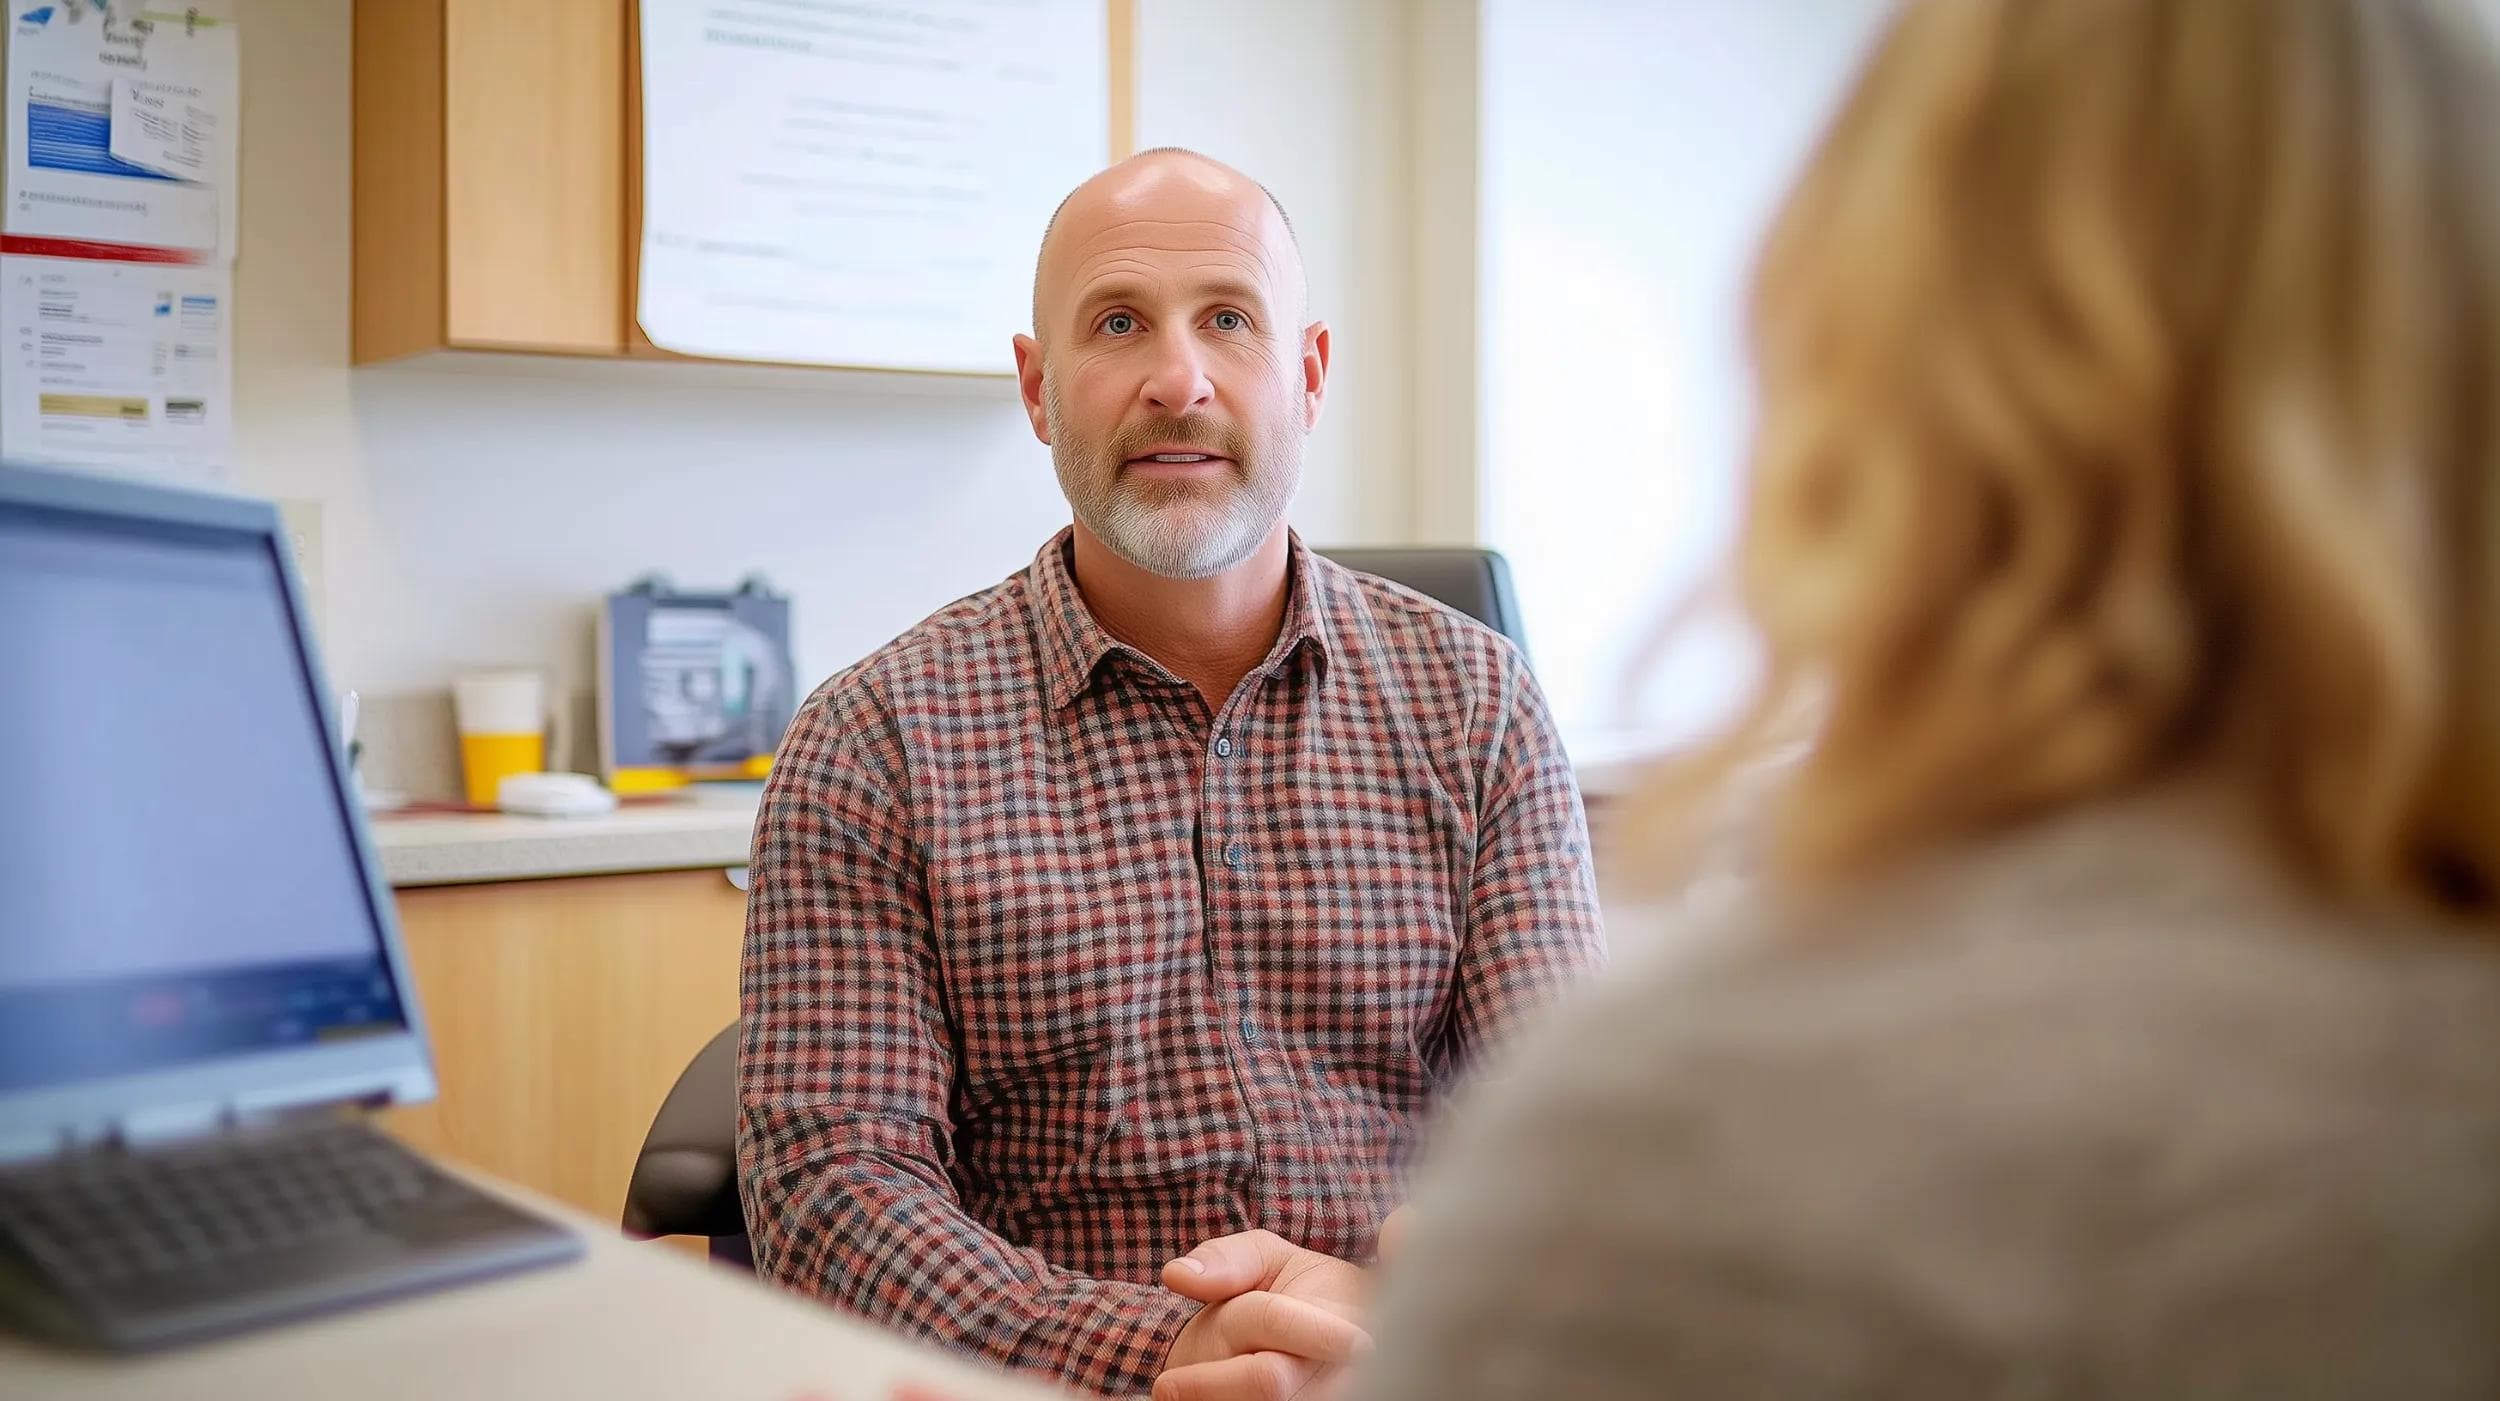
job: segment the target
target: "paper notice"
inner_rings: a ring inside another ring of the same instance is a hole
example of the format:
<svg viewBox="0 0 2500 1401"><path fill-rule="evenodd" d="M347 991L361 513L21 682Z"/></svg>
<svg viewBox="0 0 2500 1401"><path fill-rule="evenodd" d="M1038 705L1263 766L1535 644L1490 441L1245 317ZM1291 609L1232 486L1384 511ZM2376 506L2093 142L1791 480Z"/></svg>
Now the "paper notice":
<svg viewBox="0 0 2500 1401"><path fill-rule="evenodd" d="M1013 373L1009 334L1029 319L1033 240L1065 193L1104 164L1109 142L1108 12L1101 0L913 0L912 4L720 3L716 0L640 0L645 182L637 319L654 344L686 355L995 374Z"/></svg>
<svg viewBox="0 0 2500 1401"><path fill-rule="evenodd" d="M235 255L238 176L238 38L233 24L124 13L122 7L11 4L7 21L6 85L0 123L5 132L5 199L0 201L0 233L181 250L228 262Z"/></svg>
<svg viewBox="0 0 2500 1401"><path fill-rule="evenodd" d="M222 268L11 255L0 257L0 424L0 455L19 460L105 468L215 482L227 473L231 402L231 273Z"/></svg>
<svg viewBox="0 0 2500 1401"><path fill-rule="evenodd" d="M113 83L110 122L110 153L119 160L186 180L206 180L212 176L220 122L219 114L203 102L197 88L117 76Z"/></svg>

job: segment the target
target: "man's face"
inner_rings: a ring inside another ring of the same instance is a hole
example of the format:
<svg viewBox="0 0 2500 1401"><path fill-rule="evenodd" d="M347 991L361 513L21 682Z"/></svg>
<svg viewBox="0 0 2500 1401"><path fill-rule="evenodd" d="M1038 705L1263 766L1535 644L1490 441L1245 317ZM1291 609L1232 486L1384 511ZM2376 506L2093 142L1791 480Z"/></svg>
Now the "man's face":
<svg viewBox="0 0 2500 1401"><path fill-rule="evenodd" d="M1205 578L1240 564L1273 532L1299 484L1305 438L1317 412L1326 354L1324 328L1302 326L1299 268L1289 236L1261 190L1217 168L1175 162L1107 198L1089 201L1090 186L1070 202L1045 258L1037 306L1039 343L1019 337L1018 360L1037 433L1051 446L1057 475L1079 521L1118 556L1152 573L1174 578Z"/></svg>

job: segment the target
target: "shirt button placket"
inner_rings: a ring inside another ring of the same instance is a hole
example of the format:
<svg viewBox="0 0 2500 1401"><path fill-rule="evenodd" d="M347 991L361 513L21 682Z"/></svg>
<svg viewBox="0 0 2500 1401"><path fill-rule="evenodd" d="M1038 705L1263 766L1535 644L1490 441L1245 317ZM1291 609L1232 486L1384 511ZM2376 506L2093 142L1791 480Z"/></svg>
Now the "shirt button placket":
<svg viewBox="0 0 2500 1401"><path fill-rule="evenodd" d="M1264 1126L1274 1122L1274 1108L1266 1102L1273 1091L1265 1083L1268 1074L1261 1066L1264 1035L1257 1016L1245 1007L1238 1011L1232 1026L1240 1047L1250 1056L1242 1067L1254 1119ZM1238 746L1228 732L1218 732L1208 750L1212 757L1208 776L1208 798L1211 810L1219 811L1231 805L1224 799L1233 786L1231 776L1214 773L1214 764L1234 758ZM1248 866L1247 844L1237 837L1224 839L1216 853L1227 870L1239 874ZM1274 1164L1263 1164L1261 1171L1274 1171ZM1258 1132L1263 1138L1267 1131L1263 1126Z"/></svg>

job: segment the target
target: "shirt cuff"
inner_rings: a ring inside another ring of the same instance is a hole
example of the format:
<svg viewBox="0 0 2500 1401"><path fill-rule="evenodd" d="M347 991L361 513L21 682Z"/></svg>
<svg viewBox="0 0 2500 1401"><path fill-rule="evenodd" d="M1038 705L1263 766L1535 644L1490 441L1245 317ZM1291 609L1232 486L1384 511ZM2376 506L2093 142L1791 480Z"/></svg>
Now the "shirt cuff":
<svg viewBox="0 0 2500 1401"><path fill-rule="evenodd" d="M1143 1396L1150 1392L1178 1335L1203 1305L1159 1286L1100 1281L1092 1298L1059 1315L1036 1342L1054 1365L1050 1368L1074 1385L1107 1396Z"/></svg>

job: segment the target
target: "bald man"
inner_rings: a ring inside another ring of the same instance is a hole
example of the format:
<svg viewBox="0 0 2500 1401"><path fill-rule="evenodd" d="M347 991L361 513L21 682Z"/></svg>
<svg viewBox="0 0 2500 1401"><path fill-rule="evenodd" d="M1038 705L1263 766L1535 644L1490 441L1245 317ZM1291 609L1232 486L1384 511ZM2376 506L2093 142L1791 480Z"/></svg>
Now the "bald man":
<svg viewBox="0 0 2500 1401"><path fill-rule="evenodd" d="M1284 521L1327 384L1330 332L1308 317L1301 255L1282 210L1256 181L1192 153L1158 150L1080 185L1051 222L1037 263L1033 333L1013 340L1023 402L1076 518L1014 577L943 610L815 691L786 735L757 823L743 981L738 1150L757 1264L770 1279L1006 1364L1107 1395L1288 1396L1361 1347L1359 1270L1402 1195L1421 1120L1483 1048L1601 956L1582 809L1543 700L1515 647L1447 607L1308 552Z"/></svg>

